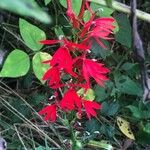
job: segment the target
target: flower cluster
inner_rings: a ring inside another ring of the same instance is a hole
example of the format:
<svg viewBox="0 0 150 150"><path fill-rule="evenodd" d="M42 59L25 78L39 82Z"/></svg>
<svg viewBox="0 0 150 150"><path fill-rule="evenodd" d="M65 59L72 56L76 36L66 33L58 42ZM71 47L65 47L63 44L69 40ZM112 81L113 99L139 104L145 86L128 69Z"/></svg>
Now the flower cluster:
<svg viewBox="0 0 150 150"><path fill-rule="evenodd" d="M114 18L96 18L95 13L91 9L88 2L85 0L83 0L80 12L78 16L76 16L72 9L71 0L67 0L67 15L72 25L77 31L77 37L78 37L76 41L71 41L64 37L59 40L46 40L40 41L40 43L49 45L56 44L60 44L60 46L54 54L52 59L42 62L50 65L50 67L43 76L43 80L48 80L48 84L50 88L55 89L63 88L66 91L59 100L57 96L55 104L48 105L39 112L40 115L45 115L45 121L49 120L53 122L56 120L56 114L58 109L65 111L70 111L75 110L78 114L82 115L83 111L85 111L89 120L92 116L96 117L96 110L100 109L101 105L93 101L87 100L77 94L77 90L80 88L84 88L86 92L91 86L91 79L94 79L100 86L104 86L104 82L108 80L107 75L110 70L103 65L105 64L99 63L95 60L87 58L87 54L89 53L92 43L94 39L103 47L105 48L105 46L100 39L112 39L111 35L115 27L113 26ZM82 20L85 9L89 11L91 16L89 21L85 22ZM69 82L64 83L61 79L64 74L70 75L71 79Z"/></svg>

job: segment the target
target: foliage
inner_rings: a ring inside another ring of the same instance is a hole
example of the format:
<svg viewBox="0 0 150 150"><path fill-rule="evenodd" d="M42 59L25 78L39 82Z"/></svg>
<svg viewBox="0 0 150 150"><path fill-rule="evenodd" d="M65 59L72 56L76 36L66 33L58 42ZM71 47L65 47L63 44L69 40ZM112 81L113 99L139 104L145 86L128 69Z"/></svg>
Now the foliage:
<svg viewBox="0 0 150 150"><path fill-rule="evenodd" d="M42 10L37 4L34 0L20 0L22 1L18 0L13 1L9 0L1 0L0 3L0 8L5 9L12 12L22 15L32 17L41 21L45 23L49 23L50 22L50 18L47 13ZM45 2L46 4L49 2Z"/></svg>

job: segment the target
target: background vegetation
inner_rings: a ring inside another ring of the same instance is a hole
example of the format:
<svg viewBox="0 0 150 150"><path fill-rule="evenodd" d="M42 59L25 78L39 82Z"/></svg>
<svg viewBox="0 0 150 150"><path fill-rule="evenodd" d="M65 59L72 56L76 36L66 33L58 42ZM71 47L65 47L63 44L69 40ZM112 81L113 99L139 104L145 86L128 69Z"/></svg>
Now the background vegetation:
<svg viewBox="0 0 150 150"><path fill-rule="evenodd" d="M57 46L44 46L34 42L41 39L56 39L63 34L68 37L72 34L72 29L65 14L66 10L64 6L64 0L36 0L36 3L32 0L1 0L0 3L0 64L1 69L0 74L0 135L5 138L8 143L8 150L26 150L33 149L37 150L66 149L71 149L71 130L66 126L67 120L58 119L56 123L51 124L43 121L41 117L36 113L51 99L53 92L41 79L43 73L47 70L48 66L40 63L45 58L50 58ZM115 40L111 43L105 42L109 50L105 50L95 43L92 47L92 53L93 57L104 61L107 67L111 69L110 78L106 85L105 89L97 85L94 85L94 94L96 101L102 103L102 110L98 113L98 117L88 120L84 117L80 120L73 121L73 113L67 115L72 123L71 128L74 132L78 148L76 149L105 149L109 150L113 149L122 150L130 149L137 150L150 150L150 103L143 104L142 97L143 92L140 80L140 73L139 64L135 62L132 48L131 37L131 31L130 16L124 13L119 12L109 7L91 2L91 6L94 11L101 10L97 15L101 17L108 17L113 16L116 20ZM139 32L143 41L146 57L147 68L150 69L150 29L149 31L150 24L142 20L138 20L138 24ZM138 0L138 9L150 13L150 4L149 0ZM74 10L78 11L80 7L79 0L74 0ZM129 5L130 1L124 0L120 0L120 2ZM86 12L84 17L85 21L89 16ZM67 77L63 77L65 82Z"/></svg>

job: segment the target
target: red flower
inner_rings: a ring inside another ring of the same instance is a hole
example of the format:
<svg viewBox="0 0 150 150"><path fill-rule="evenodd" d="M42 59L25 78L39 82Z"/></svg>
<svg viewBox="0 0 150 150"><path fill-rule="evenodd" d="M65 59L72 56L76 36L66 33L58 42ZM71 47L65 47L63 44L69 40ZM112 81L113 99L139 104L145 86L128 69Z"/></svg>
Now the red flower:
<svg viewBox="0 0 150 150"><path fill-rule="evenodd" d="M91 32L89 32L88 37L88 38L93 37L99 39L97 38L106 39L113 39L109 37L108 38L109 34L113 33L113 28L114 30L115 26L113 26L114 19L112 18L99 18L95 20L91 23L95 26L93 27Z"/></svg>
<svg viewBox="0 0 150 150"><path fill-rule="evenodd" d="M77 76L72 70L73 61L69 52L67 48L63 47L60 47L53 56L51 60L50 59L50 64L52 67L57 66L59 66L57 67L61 70L64 70L71 75L75 77Z"/></svg>
<svg viewBox="0 0 150 150"><path fill-rule="evenodd" d="M113 24L115 20L113 19L115 18L97 18L99 19L95 19L92 23L93 24L96 26L98 26L104 29L108 29L108 30L112 31L115 27Z"/></svg>
<svg viewBox="0 0 150 150"><path fill-rule="evenodd" d="M65 111L67 110L72 111L72 110L77 111L77 113L81 115L83 108L86 113L88 118L91 119L91 117L96 117L96 110L100 109L101 105L95 102L83 99L79 96L75 90L80 87L84 88L87 90L90 86L90 78L93 78L100 86L104 86L104 82L108 80L107 76L106 76L109 71L109 69L105 67L102 63L94 62L96 61L90 59L86 59L86 55L91 47L94 38L98 44L105 48L105 46L101 40L102 39L106 40L113 39L109 36L112 34L115 27L113 24L114 20L113 18L101 18L95 19L96 13L93 12L89 5L91 3L86 0L83 0L80 11L78 17L72 9L72 0L66 0L67 4L67 15L74 28L78 29L78 36L73 37L76 42L69 41L65 37L58 40L44 40L39 42L42 44L50 44L48 45L56 44L60 44L60 46L54 54L52 59L44 61L43 63L48 63L51 68L47 70L42 79L45 80L49 80L49 86L52 88L68 87L72 88L66 92L61 100L60 100L58 95L55 94L56 102L57 103L47 106L40 111L39 112L40 115L45 115L44 120L51 120L53 123L56 119L56 109L59 108ZM61 77L62 71L76 78L70 79L67 83L61 84ZM90 12L90 18L88 22L84 22L83 17L85 10Z"/></svg>
<svg viewBox="0 0 150 150"><path fill-rule="evenodd" d="M60 75L58 67L53 67L49 69L43 76L42 80L49 80L49 83L48 83L51 88L54 88L52 87L56 88L60 87Z"/></svg>
<svg viewBox="0 0 150 150"><path fill-rule="evenodd" d="M73 111L71 110L75 110L78 109L76 110L81 111L82 103L81 105L81 100L79 96L77 94L73 89L68 90L66 93L65 93L63 98L60 102L60 107L65 110L67 109L68 110Z"/></svg>
<svg viewBox="0 0 150 150"><path fill-rule="evenodd" d="M104 44L99 40L102 39L112 39L114 38L110 38L109 35L112 34L115 27L113 24L114 20L113 18L99 18L94 20L95 14L94 14L86 24L85 22L83 29L79 34L79 36L82 38L86 38L83 40L87 42L91 37L95 38L99 45L103 47L104 48L106 48Z"/></svg>
<svg viewBox="0 0 150 150"><path fill-rule="evenodd" d="M66 42L66 47L70 49L68 50L74 50L75 49L82 50L86 51L90 49L90 46L88 46L84 44L80 43L81 44L71 42L69 41Z"/></svg>
<svg viewBox="0 0 150 150"><path fill-rule="evenodd" d="M56 120L56 105L55 104L53 105L49 105L45 107L37 113L41 114L39 115L45 115L44 120L46 121L51 120L53 122L57 121Z"/></svg>
<svg viewBox="0 0 150 150"><path fill-rule="evenodd" d="M101 107L101 105L95 102L86 100L83 100L83 104L88 118L91 119L91 115L92 116L96 117L97 115L94 109L100 109Z"/></svg>
<svg viewBox="0 0 150 150"><path fill-rule="evenodd" d="M81 50L85 50L85 51L90 49L90 47L84 44L75 43L67 40L68 39L63 38L62 40L46 40L38 41L42 44L44 44L49 45L61 43L63 48L67 48L67 49L72 51L72 50L76 49Z"/></svg>
<svg viewBox="0 0 150 150"><path fill-rule="evenodd" d="M109 72L109 69L103 66L103 64L95 62L95 61L88 59L83 59L83 75L87 83L88 87L90 87L90 77L94 78L96 81L100 86L104 86L104 81L107 81L108 79L105 74Z"/></svg>

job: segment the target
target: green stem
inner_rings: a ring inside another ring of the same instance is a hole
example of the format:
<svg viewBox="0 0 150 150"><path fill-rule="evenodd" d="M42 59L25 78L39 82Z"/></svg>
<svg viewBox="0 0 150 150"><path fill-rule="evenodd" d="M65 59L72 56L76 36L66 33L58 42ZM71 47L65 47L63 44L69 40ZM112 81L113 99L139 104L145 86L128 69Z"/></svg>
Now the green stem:
<svg viewBox="0 0 150 150"><path fill-rule="evenodd" d="M68 119L66 123L68 124L66 124L69 129L69 130L71 133L71 138L72 144L71 142L72 146L72 150L76 150L76 139L75 134L70 122L69 123Z"/></svg>
<svg viewBox="0 0 150 150"><path fill-rule="evenodd" d="M71 134L72 148L72 150L77 150L77 142L76 138L75 133L70 123L69 126Z"/></svg>
<svg viewBox="0 0 150 150"><path fill-rule="evenodd" d="M71 134L72 146L72 150L76 150L77 145L76 144L76 138L74 132L75 131L71 128L70 127Z"/></svg>
<svg viewBox="0 0 150 150"><path fill-rule="evenodd" d="M121 3L114 0L112 2L112 8L118 11L123 12L129 14L131 13L130 8L130 7L126 5ZM136 11L137 15L138 18L142 20L146 21L150 23L150 14L137 9ZM105 0L88 0L88 1L103 5L107 6L107 4Z"/></svg>

